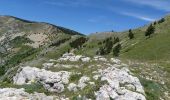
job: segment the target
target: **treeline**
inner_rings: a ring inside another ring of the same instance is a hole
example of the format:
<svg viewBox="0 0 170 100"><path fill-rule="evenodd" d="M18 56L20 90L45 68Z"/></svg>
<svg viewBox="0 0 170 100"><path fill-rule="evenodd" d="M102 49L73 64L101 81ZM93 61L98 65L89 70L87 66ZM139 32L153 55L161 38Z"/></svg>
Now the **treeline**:
<svg viewBox="0 0 170 100"><path fill-rule="evenodd" d="M155 26L156 24L160 24L164 22L165 22L165 18L163 18L159 20L154 22L155 23L148 25L150 26L146 29L145 34L145 36L150 38L153 33L154 35L155 31ZM131 39L135 38L134 34L130 28L128 35L129 39Z"/></svg>
<svg viewBox="0 0 170 100"><path fill-rule="evenodd" d="M98 55L106 55L110 53L111 53L112 50L114 56L118 56L121 48L119 47L121 46L119 42L120 42L120 39L118 37L114 37L114 39L111 37L110 37L106 39L101 42L100 42L97 44L101 46L100 47L98 51L95 53ZM112 47L116 44L117 44L114 48Z"/></svg>
<svg viewBox="0 0 170 100"><path fill-rule="evenodd" d="M73 48L77 48L78 49L82 47L82 46L88 39L84 37L80 37L75 40L71 42L70 41L70 46Z"/></svg>

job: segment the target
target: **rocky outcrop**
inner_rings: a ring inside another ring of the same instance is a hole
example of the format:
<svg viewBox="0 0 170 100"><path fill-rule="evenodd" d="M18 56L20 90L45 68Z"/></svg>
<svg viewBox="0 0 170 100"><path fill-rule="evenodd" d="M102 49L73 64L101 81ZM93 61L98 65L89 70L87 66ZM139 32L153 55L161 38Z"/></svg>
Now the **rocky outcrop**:
<svg viewBox="0 0 170 100"><path fill-rule="evenodd" d="M44 63L43 66L44 69L48 69L52 67L54 64L55 63Z"/></svg>
<svg viewBox="0 0 170 100"><path fill-rule="evenodd" d="M24 89L20 89L10 88L5 88L1 89L0 87L0 100L58 100L59 98L55 96L47 96L43 93L37 93L35 92L34 94L30 94L24 91Z"/></svg>
<svg viewBox="0 0 170 100"><path fill-rule="evenodd" d="M32 82L38 81L41 82L46 89L52 92L56 92L60 93L60 92L64 91L64 84L68 84L69 82L70 74L72 73L65 71L55 72L47 71L43 69L40 69L27 66L28 67L23 67L19 73L17 73L15 77L13 77L14 84L22 85L23 84L28 84Z"/></svg>
<svg viewBox="0 0 170 100"><path fill-rule="evenodd" d="M94 56L94 61L101 61L106 62L108 60L102 56Z"/></svg>
<svg viewBox="0 0 170 100"><path fill-rule="evenodd" d="M86 76L82 76L84 77L81 77L78 83L78 87L82 90L83 89L87 86L87 82L91 81L90 80L90 78Z"/></svg>
<svg viewBox="0 0 170 100"><path fill-rule="evenodd" d="M116 64L121 64L121 61L119 59L111 58L110 61Z"/></svg>
<svg viewBox="0 0 170 100"><path fill-rule="evenodd" d="M100 72L101 76L101 80L103 81L107 81L109 83L104 85L103 85L97 93L96 91L96 96L97 100L110 100L110 98L114 99L115 100L146 100L144 94L144 90L138 78L131 75L129 70L126 68L122 68L120 69L116 68L113 64L113 66L108 68L101 71Z"/></svg>
<svg viewBox="0 0 170 100"><path fill-rule="evenodd" d="M75 92L79 89L77 89L77 85L73 83L70 83L68 87L67 87L69 91L71 91Z"/></svg>
<svg viewBox="0 0 170 100"><path fill-rule="evenodd" d="M145 96L139 93L128 90L124 88L116 89L118 90L113 89L110 85L105 85L101 87L99 91L98 91L96 95L97 95L96 100L111 100L109 99L118 100L146 100Z"/></svg>
<svg viewBox="0 0 170 100"><path fill-rule="evenodd" d="M104 57L100 56L96 56L92 58L79 55L75 55L71 53L66 53L60 58L56 61L57 60L51 60L50 63L43 63L44 69L38 69L40 68L29 67L29 66L21 68L17 74L13 78L14 84L22 85L23 84L29 84L33 82L39 82L43 84L44 88L51 92L60 93L64 94L64 91L75 92L76 94L79 93L81 94L84 91L88 91L89 87L87 86L95 87L95 89L90 90L91 94L89 95L93 95L98 100L108 100L112 99L117 100L146 100L144 90L138 78L133 76L133 75L129 70L127 65L122 63L119 59L112 58L109 60ZM53 72L49 71L45 70L45 69L49 69L50 70L51 67L56 68L65 68L71 72L65 71ZM84 70L88 72L82 72L84 71L80 69L83 68L87 68ZM70 78L74 73L78 74L71 78ZM78 65L80 60L81 62L82 60L82 65ZM87 97L83 93L82 97ZM79 73L80 73L82 77L79 77L79 76L78 72ZM76 64L76 60L78 63L76 66L74 63ZM67 64L71 61L71 65ZM69 83L69 78L71 81L71 83ZM87 67L87 64L91 64L89 65ZM92 65L91 61L93 61ZM98 63L101 62L103 63Z"/></svg>
<svg viewBox="0 0 170 100"><path fill-rule="evenodd" d="M66 61L76 62L79 61L86 62L90 62L91 58L90 57L86 57L81 55L76 55L72 53L65 53L65 55L64 53L62 57L58 59L59 62Z"/></svg>

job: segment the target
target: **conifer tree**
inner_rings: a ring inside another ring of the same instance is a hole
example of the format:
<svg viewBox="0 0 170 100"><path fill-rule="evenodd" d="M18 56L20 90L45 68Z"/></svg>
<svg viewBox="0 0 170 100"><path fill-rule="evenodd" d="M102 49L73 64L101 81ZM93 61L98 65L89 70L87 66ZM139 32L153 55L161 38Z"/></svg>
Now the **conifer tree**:
<svg viewBox="0 0 170 100"><path fill-rule="evenodd" d="M151 34L153 34L155 31L155 29L153 25L151 24L148 28L145 33L145 36L149 36L150 38Z"/></svg>
<svg viewBox="0 0 170 100"><path fill-rule="evenodd" d="M113 56L115 56L115 57L119 56L119 55L121 48L121 44L118 44L114 47L113 52Z"/></svg>
<svg viewBox="0 0 170 100"><path fill-rule="evenodd" d="M133 39L134 37L134 35L131 29L130 28L129 33L128 35L129 39Z"/></svg>

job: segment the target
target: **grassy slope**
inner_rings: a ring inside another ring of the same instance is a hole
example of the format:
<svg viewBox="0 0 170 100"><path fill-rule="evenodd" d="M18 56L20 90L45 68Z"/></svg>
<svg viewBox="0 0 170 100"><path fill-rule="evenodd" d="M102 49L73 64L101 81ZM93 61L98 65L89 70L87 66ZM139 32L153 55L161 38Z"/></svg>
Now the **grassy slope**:
<svg viewBox="0 0 170 100"><path fill-rule="evenodd" d="M150 61L166 61L170 59L170 46L167 45L170 45L170 28L169 30L170 24L170 17L166 17L166 21L162 23L158 24L155 25L156 31L154 35L153 34L151 38L148 38L144 37L144 32L140 31L140 29L138 29L134 31L135 37L135 39L131 41L132 40L127 41L126 45L127 47L123 49L124 51L121 56L129 59L139 60ZM136 45L132 46L132 42L134 43L138 43Z"/></svg>
<svg viewBox="0 0 170 100"><path fill-rule="evenodd" d="M163 98L166 100L170 99L164 93L170 90L170 80L167 78L170 78L170 16L165 17L165 22L158 24L158 22L155 26L156 30L154 34L149 38L145 37L145 32L148 26L146 26L133 30L133 32L135 36L135 38L131 40L128 37L128 33L127 31L119 33L112 32L109 34L107 33L102 35L100 34L94 34L89 36L89 41L85 43L83 48L76 51L77 54L83 54L87 55L94 56L99 48L98 42L102 41L108 37L119 37L121 40L122 47L121 52L119 58L123 61L130 64L130 69L140 78L143 85L144 85L147 97L148 100L160 100L158 99ZM108 57L113 57L111 52L109 55L104 55ZM153 80L147 80L148 77L152 79Z"/></svg>
<svg viewBox="0 0 170 100"><path fill-rule="evenodd" d="M147 97L148 100L160 100L158 99L163 98L166 100L170 99L167 97L169 96L165 96L165 91L168 92L166 91L170 92L169 89L170 89L169 84L170 86L170 80L167 78L170 78L170 61L169 63L170 57L170 28L169 30L170 24L170 16L168 16L165 18L165 22L158 24L158 22L155 26L156 30L154 34L150 37L152 38L147 38L144 36L146 28L146 26L143 28L141 28L134 30L133 31L135 35L135 39L131 40L130 41L127 37L127 35L123 37L123 40L127 40L123 42L123 48L121 52L120 58L124 60L132 63L133 61L132 67L133 65L138 66L137 68L131 67L131 68L138 77L142 77L144 78L140 78L143 85L144 85ZM153 80L149 80L145 77L148 77L152 79ZM162 84L162 81L166 82Z"/></svg>

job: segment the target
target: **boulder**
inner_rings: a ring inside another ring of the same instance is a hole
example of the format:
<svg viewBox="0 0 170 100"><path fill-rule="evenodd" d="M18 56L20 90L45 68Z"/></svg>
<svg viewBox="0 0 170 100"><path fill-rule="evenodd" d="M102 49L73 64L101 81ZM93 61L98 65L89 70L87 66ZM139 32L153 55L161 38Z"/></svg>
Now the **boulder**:
<svg viewBox="0 0 170 100"><path fill-rule="evenodd" d="M82 76L84 77L81 77L78 83L78 87L82 90L83 89L87 86L87 82L91 81L90 80L90 78L86 76Z"/></svg>
<svg viewBox="0 0 170 100"><path fill-rule="evenodd" d="M53 92L60 93L64 91L64 85L60 83L54 83L53 86L49 86L47 87L46 85L46 89L51 92Z"/></svg>
<svg viewBox="0 0 170 100"><path fill-rule="evenodd" d="M98 80L100 77L100 75L95 75L94 74L93 79Z"/></svg>
<svg viewBox="0 0 170 100"><path fill-rule="evenodd" d="M40 69L32 67L26 66L28 67L23 67L22 70L13 77L14 84L21 85L25 84L30 81L33 80L41 82L46 89L49 89L49 91L61 92L65 89L62 88L64 88L64 84L68 84L69 82L70 74L72 73L65 71L55 72L47 71L43 69Z"/></svg>
<svg viewBox="0 0 170 100"><path fill-rule="evenodd" d="M105 57L101 56L94 56L94 61L101 61L106 62L107 60Z"/></svg>
<svg viewBox="0 0 170 100"><path fill-rule="evenodd" d="M74 56L70 57L69 61L75 62L79 61L82 56L83 55L76 55L78 56Z"/></svg>
<svg viewBox="0 0 170 100"><path fill-rule="evenodd" d="M43 66L44 69L48 69L54 65L54 63L45 63L43 64L44 68Z"/></svg>
<svg viewBox="0 0 170 100"><path fill-rule="evenodd" d="M68 88L69 92L70 91L76 92L78 89L77 90L77 85L73 83L70 83L67 88Z"/></svg>
<svg viewBox="0 0 170 100"><path fill-rule="evenodd" d="M90 62L91 58L89 57L84 57L80 59L82 60L80 61L85 62Z"/></svg>
<svg viewBox="0 0 170 100"><path fill-rule="evenodd" d="M105 62L108 60L106 58L102 57L97 60Z"/></svg>
<svg viewBox="0 0 170 100"><path fill-rule="evenodd" d="M111 58L110 61L113 63L117 64L121 64L121 61L120 60L115 58Z"/></svg>
<svg viewBox="0 0 170 100"><path fill-rule="evenodd" d="M115 100L116 97L118 97L118 94L112 89L113 88L108 85L103 85L97 93L96 96L97 94L96 100L110 100L111 97L113 100Z"/></svg>

